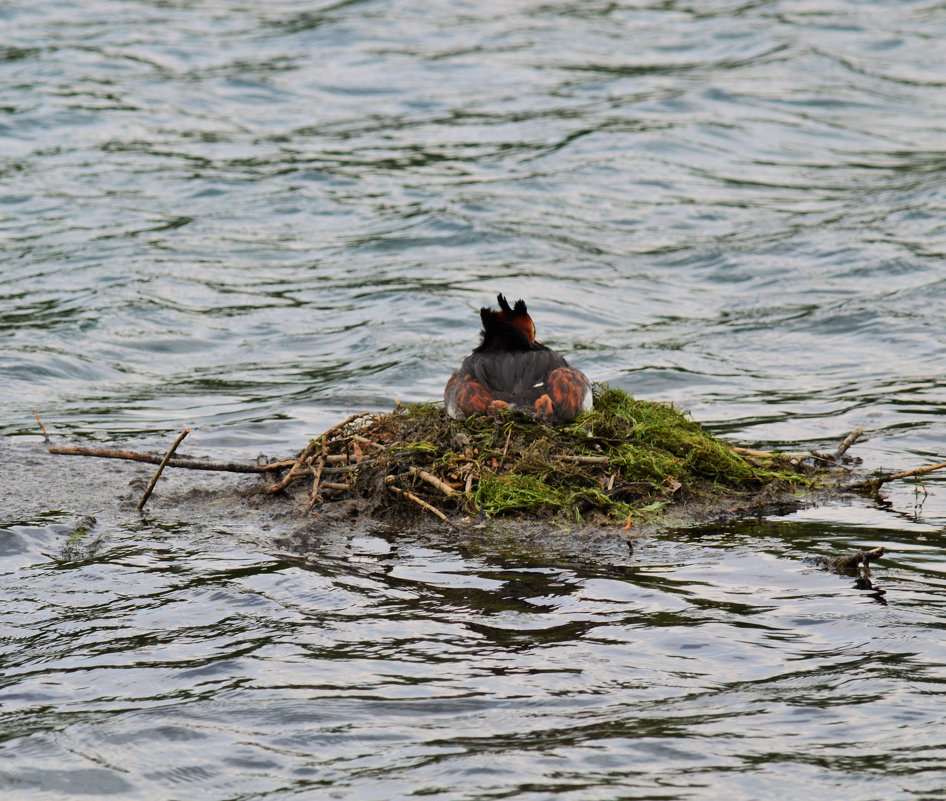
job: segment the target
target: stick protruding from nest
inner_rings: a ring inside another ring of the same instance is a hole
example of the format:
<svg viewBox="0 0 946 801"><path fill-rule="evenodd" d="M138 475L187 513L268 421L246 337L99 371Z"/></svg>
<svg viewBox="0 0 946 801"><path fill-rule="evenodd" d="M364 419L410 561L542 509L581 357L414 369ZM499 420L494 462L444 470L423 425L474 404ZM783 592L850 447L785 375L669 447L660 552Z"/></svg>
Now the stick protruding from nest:
<svg viewBox="0 0 946 801"><path fill-rule="evenodd" d="M854 485L853 488L864 489L873 492L877 492L882 485L897 480L914 477L918 477L939 470L946 469L946 461L935 464L915 469L899 472L882 474L866 481L860 482Z"/></svg>
<svg viewBox="0 0 946 801"><path fill-rule="evenodd" d="M182 441L190 432L190 428L185 428L176 439L167 452L153 476L150 483L137 507L138 511L142 512L144 507L151 495L157 482L174 453Z"/></svg>

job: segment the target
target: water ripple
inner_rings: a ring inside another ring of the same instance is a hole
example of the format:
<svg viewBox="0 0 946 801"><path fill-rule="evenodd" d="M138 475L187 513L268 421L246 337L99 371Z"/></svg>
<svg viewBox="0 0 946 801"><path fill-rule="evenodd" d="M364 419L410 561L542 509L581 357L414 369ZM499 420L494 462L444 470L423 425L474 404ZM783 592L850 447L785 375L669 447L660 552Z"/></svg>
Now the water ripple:
<svg viewBox="0 0 946 801"><path fill-rule="evenodd" d="M142 438L190 424L195 442L245 458L286 449L353 410L440 397L445 378L477 340L478 309L500 292L528 300L542 338L598 379L685 407L721 434L767 446L826 447L858 425L868 431L858 450L869 467L911 468L946 454L944 234L944 12L941 3L600 2L478 3L273 0L263 6L224 1L8 3L0 10L0 177L0 433L35 440L35 409L58 438ZM615 794L699 798L707 785L735 799L821 793L941 795L942 725L929 701L942 693L942 480L889 489L890 509L850 509L840 530L816 518L640 545L621 565L595 552L536 557L526 545L505 561L490 550L366 534L273 557L270 531L236 519L202 527L156 519L106 524L95 556L77 562L62 555L71 505L87 488L35 506L54 475L3 501L2 743L18 756L0 772L7 793L286 797L330 790L340 797L614 798ZM808 567L803 558L869 544L882 535L894 551L882 574L886 597ZM31 476L39 463L7 444L0 455ZM118 467L102 486L128 492Z"/></svg>

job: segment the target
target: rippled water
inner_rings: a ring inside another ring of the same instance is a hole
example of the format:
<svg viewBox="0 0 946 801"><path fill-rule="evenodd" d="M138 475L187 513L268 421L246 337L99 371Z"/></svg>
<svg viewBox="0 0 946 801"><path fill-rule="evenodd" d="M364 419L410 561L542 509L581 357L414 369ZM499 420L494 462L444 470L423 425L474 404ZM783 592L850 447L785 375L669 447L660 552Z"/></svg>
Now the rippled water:
<svg viewBox="0 0 946 801"><path fill-rule="evenodd" d="M688 408L716 432L753 444L802 447L831 445L858 424L868 432L857 450L869 468L906 469L946 458L946 47L946 10L940 2L473 2L49 2L0 6L0 624L0 788L15 799L110 793L127 798L400 798L785 798L790 792L845 798L932 798L945 794L943 555L946 491L942 478L889 490L888 501L646 540L621 555L575 546L557 553L401 532L354 531L340 540L281 541L287 524L225 509L198 519L174 511L187 494L157 496L152 516L140 520L123 500L133 468L64 467L36 456L36 409L57 439L126 439L156 447L186 423L193 451L244 458L286 451L351 411L438 397L447 375L476 341L477 310L499 291L528 300L541 337L598 380ZM867 591L804 560L878 543L892 548ZM96 513L96 546L81 559L63 548L74 519Z"/></svg>

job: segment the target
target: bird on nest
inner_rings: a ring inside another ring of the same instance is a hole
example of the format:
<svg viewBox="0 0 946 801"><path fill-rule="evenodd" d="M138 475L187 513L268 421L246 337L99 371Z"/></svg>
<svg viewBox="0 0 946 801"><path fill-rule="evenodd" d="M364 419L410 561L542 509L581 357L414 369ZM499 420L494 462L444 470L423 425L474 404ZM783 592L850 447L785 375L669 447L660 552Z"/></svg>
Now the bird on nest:
<svg viewBox="0 0 946 801"><path fill-rule="evenodd" d="M449 379L444 393L446 412L451 418L462 419L474 414L495 414L504 409L529 410L554 425L572 421L580 412L592 409L591 382L581 371L569 366L564 357L535 339L535 327L522 298L511 307L503 295L498 294L499 312L486 307L479 310L483 326L482 341Z"/></svg>

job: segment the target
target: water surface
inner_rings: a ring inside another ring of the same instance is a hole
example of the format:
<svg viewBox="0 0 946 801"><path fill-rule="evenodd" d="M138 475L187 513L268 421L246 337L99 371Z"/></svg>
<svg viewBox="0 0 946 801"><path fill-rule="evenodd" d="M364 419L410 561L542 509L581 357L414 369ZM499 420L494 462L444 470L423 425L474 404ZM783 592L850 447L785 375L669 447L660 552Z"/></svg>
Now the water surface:
<svg viewBox="0 0 946 801"><path fill-rule="evenodd" d="M226 480L171 478L144 519L132 509L145 468L63 465L42 457L34 410L59 441L100 440L160 449L186 424L190 451L243 459L283 454L352 411L439 397L448 374L477 340L477 310L500 292L527 300L542 338L599 381L686 408L718 434L750 444L795 449L833 446L856 425L868 432L856 449L868 468L905 469L946 459L946 272L946 49L946 10L937 2L369 2L7 2L0 12L0 499L0 788L16 799L112 794L124 798L658 798L935 798L946 792L942 586L946 491L942 479L889 488L886 505L865 503L607 547L553 547L372 530L325 534L294 516L240 507ZM866 590L805 560L881 543L892 549ZM63 550L77 516L96 514L95 548Z"/></svg>

